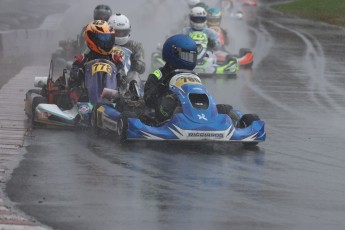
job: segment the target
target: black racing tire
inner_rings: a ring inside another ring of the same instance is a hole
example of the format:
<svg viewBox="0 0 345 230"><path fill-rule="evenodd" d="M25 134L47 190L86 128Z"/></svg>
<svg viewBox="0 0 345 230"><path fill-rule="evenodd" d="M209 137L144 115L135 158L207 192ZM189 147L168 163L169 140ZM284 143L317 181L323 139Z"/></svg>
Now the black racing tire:
<svg viewBox="0 0 345 230"><path fill-rule="evenodd" d="M127 138L128 122L128 118L126 116L122 116L118 122L117 127L117 135L118 133L120 143L123 144L126 142Z"/></svg>
<svg viewBox="0 0 345 230"><path fill-rule="evenodd" d="M25 97L25 104L24 109L25 113L28 118L31 118L32 114L32 100L31 102L32 94L42 95L41 94L41 89L31 89L27 91Z"/></svg>
<svg viewBox="0 0 345 230"><path fill-rule="evenodd" d="M251 125L254 121L259 120L260 120L259 116L256 114L244 114L241 118L239 122L240 128L245 128ZM243 142L242 144L246 147L250 147L255 146L259 143L257 142Z"/></svg>
<svg viewBox="0 0 345 230"><path fill-rule="evenodd" d="M252 51L250 49L246 48L241 48L239 51L239 56L241 57L247 54L248 53L252 53Z"/></svg>
<svg viewBox="0 0 345 230"><path fill-rule="evenodd" d="M218 104L216 105L218 113L221 114L227 114L234 108L230 105L226 104Z"/></svg>
<svg viewBox="0 0 345 230"><path fill-rule="evenodd" d="M42 90L40 89L31 89L29 90L28 90L26 94L28 95L33 93L36 94L41 95Z"/></svg>
<svg viewBox="0 0 345 230"><path fill-rule="evenodd" d="M95 105L97 106L94 106L92 112L91 111L90 123L92 131L93 134L98 135L100 134L101 130L98 126L97 123L98 123L98 119L97 110L99 106Z"/></svg>
<svg viewBox="0 0 345 230"><path fill-rule="evenodd" d="M32 101L32 105L31 109L32 109L31 113L32 113L31 119L32 125L33 127L38 126L39 126L39 123L35 121L35 111L37 106L42 103L47 103L47 99L46 98L41 96L36 96L38 97L34 97Z"/></svg>
<svg viewBox="0 0 345 230"><path fill-rule="evenodd" d="M225 104L217 104L217 109L219 114L227 114L231 119L235 127L237 127L239 122L239 116L233 111L233 107L231 105Z"/></svg>
<svg viewBox="0 0 345 230"><path fill-rule="evenodd" d="M245 128L249 126L254 122L252 121L260 120L259 116L256 114L244 114L241 118L239 122L239 128Z"/></svg>

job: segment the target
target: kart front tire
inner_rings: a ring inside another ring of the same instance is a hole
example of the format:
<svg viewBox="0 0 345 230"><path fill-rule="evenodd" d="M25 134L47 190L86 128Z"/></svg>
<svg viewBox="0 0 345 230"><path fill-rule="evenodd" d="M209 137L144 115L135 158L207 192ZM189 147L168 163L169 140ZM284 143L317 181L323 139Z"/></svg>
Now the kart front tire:
<svg viewBox="0 0 345 230"><path fill-rule="evenodd" d="M122 117L119 121L117 125L117 133L119 137L120 142L121 144L125 142L127 139L128 122L128 118L124 116L125 117Z"/></svg>
<svg viewBox="0 0 345 230"><path fill-rule="evenodd" d="M95 106L92 111L91 113L90 122L93 134L98 135L99 135L100 131L101 131L97 124L98 119L97 112L98 106Z"/></svg>

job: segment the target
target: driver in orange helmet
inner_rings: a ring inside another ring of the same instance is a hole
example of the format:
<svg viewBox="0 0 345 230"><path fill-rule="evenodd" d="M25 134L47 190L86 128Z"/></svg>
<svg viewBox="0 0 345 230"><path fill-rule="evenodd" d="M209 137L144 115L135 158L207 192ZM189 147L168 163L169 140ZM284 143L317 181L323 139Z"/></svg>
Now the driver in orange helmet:
<svg viewBox="0 0 345 230"><path fill-rule="evenodd" d="M114 63L118 69L119 73L117 77L120 85L122 83L123 63L122 58L112 52L114 44L115 38L115 32L109 25L106 21L100 20L95 20L90 23L86 26L85 35L86 42L89 50L86 54L80 54L76 56L71 68L69 81L68 84L70 88L80 87L82 83L84 78L83 71L79 71L84 67L85 63L95 59L105 59L110 61Z"/></svg>

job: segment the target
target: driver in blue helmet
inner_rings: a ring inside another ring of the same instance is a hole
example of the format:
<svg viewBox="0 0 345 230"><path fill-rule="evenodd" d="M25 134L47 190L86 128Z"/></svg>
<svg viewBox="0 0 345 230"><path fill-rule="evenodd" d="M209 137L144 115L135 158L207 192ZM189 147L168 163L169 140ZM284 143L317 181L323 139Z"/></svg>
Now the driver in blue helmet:
<svg viewBox="0 0 345 230"><path fill-rule="evenodd" d="M163 45L162 54L163 59L166 63L163 67L159 68L149 75L144 88L144 96L145 104L150 108L155 109L156 121L162 122L168 119L172 116L177 105L177 98L169 89L169 77L169 73L177 69L183 69L192 70L195 68L197 60L197 47L195 41L187 35L181 34L177 34L167 39Z"/></svg>

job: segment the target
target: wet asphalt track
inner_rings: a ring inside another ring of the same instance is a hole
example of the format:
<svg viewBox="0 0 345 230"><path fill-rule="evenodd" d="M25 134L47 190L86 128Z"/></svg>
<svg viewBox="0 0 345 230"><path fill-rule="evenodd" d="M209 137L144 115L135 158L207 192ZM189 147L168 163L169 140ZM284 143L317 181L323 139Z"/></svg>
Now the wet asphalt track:
<svg viewBox="0 0 345 230"><path fill-rule="evenodd" d="M247 23L230 21L225 23L235 40L234 52L241 47L248 46L255 51L255 64L252 71L242 69L237 79L205 79L204 81L219 103L229 103L245 112L256 113L266 121L267 141L252 149L244 149L241 144L225 145L207 145L151 144L137 143L122 147L109 137L94 138L85 132L44 129L37 129L32 132L26 156L7 185L7 192L20 209L55 229L151 229L308 229L344 229L345 197L344 165L345 157L343 148L345 140L343 118L345 114L344 67L344 30L294 18L283 18L262 8L257 15L247 19Z"/></svg>

